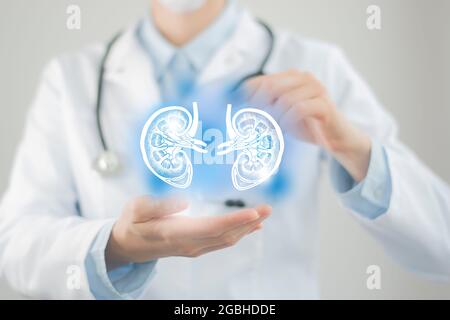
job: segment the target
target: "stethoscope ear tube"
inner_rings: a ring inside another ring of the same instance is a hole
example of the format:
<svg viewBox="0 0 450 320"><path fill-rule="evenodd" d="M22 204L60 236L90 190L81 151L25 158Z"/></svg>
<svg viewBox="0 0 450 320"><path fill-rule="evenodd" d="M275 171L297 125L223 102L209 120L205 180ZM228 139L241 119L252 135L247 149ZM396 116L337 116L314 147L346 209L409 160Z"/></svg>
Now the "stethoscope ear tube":
<svg viewBox="0 0 450 320"><path fill-rule="evenodd" d="M101 143L104 151L108 151L108 147L103 133L101 122L101 117L100 113L101 109L103 92L103 81L105 69L105 66L111 50L114 44L120 36L121 31L114 36L108 44L106 48L105 52L102 58L100 65L99 75L97 85L96 113L96 122Z"/></svg>
<svg viewBox="0 0 450 320"><path fill-rule="evenodd" d="M269 38L269 44L268 49L259 67L256 72L249 74L241 79L233 86L231 91L234 92L238 91L246 81L250 80L252 78L264 75L266 74L264 70L265 70L267 64L272 54L274 46L275 38L274 34L272 30L266 23L261 20L258 20L258 23L265 29L267 34Z"/></svg>

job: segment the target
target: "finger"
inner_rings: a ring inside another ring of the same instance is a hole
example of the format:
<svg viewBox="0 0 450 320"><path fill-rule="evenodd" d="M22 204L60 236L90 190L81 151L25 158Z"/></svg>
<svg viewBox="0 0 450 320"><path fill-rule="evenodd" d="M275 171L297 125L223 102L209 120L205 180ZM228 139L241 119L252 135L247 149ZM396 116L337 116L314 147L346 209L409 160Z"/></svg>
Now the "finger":
<svg viewBox="0 0 450 320"><path fill-rule="evenodd" d="M250 79L243 83L241 87L244 99L247 100L254 95L263 81L263 80L267 78L267 76L257 76Z"/></svg>
<svg viewBox="0 0 450 320"><path fill-rule="evenodd" d="M266 205L262 205L255 208L259 215L259 217L257 220L249 222L242 226L240 226L236 228L223 233L218 237L217 237L220 242L221 238L226 238L227 236L231 236L235 235L237 236L244 235L257 225L259 225L266 219L270 216L272 209L270 206Z"/></svg>
<svg viewBox="0 0 450 320"><path fill-rule="evenodd" d="M270 99L269 95L270 93L269 89L271 85L272 80L271 79L273 76L262 76L255 80L254 84L250 84L250 90L248 94L245 99L248 103L254 106L257 106L262 109L269 103Z"/></svg>
<svg viewBox="0 0 450 320"><path fill-rule="evenodd" d="M161 217L178 213L188 208L189 202L185 199L181 197L170 197L157 199L149 196L142 196L135 199L129 204L131 208L128 208L132 214L132 218L134 223L141 223L146 222L154 218Z"/></svg>
<svg viewBox="0 0 450 320"><path fill-rule="evenodd" d="M270 206L261 206L254 209L246 209L231 213L218 217L206 217L196 218L185 216L169 216L157 220L159 229L166 230L165 234L170 234L172 238L182 239L202 247L220 243L217 238L225 232L244 226L248 223L256 221L261 217L265 217L269 215L271 210ZM154 224L149 224L146 228L154 228Z"/></svg>
<svg viewBox="0 0 450 320"><path fill-rule="evenodd" d="M203 239L217 237L228 230L244 225L249 222L257 220L259 216L258 212L254 209L247 209L217 217L201 217L179 216L167 216L154 220L155 223L143 224L143 233L147 233L155 228L155 224L157 222L157 227L169 234L174 238L181 239L186 239L186 241L202 243Z"/></svg>
<svg viewBox="0 0 450 320"><path fill-rule="evenodd" d="M263 228L263 224L262 223L258 223L260 224L257 224L254 228L250 230L247 234L250 234L254 232L262 229Z"/></svg>
<svg viewBox="0 0 450 320"><path fill-rule="evenodd" d="M265 219L267 219L270 214L270 209L262 209L261 213L260 214L260 218L254 221L247 223L244 225L234 229L228 231L221 234L220 236L216 237L217 241L223 241L223 239L227 239L229 237L235 237L233 236L239 237L239 238L247 233L256 226L261 224Z"/></svg>
<svg viewBox="0 0 450 320"><path fill-rule="evenodd" d="M211 252L216 251L230 247L232 245L224 244L220 244L222 245L217 245L204 248L200 250L199 249L198 256L206 254Z"/></svg>
<svg viewBox="0 0 450 320"><path fill-rule="evenodd" d="M299 87L284 94L279 96L275 101L274 107L285 105L291 106L302 102L307 100L311 100L320 96L322 92L321 88L313 84L314 85L306 85Z"/></svg>
<svg viewBox="0 0 450 320"><path fill-rule="evenodd" d="M260 205L251 210L253 210L257 213L256 218L257 219L252 219L241 224L235 225L229 224L228 226L220 228L219 232L219 236L227 232L232 232L235 230L242 228L246 228L248 225L260 222L265 219L269 216L272 210L272 208L268 205ZM213 233L217 234L218 233L213 232Z"/></svg>
<svg viewBox="0 0 450 320"><path fill-rule="evenodd" d="M272 75L268 76L264 76L263 78L257 79L258 81L257 86L252 90L250 95L248 95L247 100L250 104L257 106L263 109L266 106L270 105L276 98L275 91L282 91L278 87L283 88L286 81L286 79L281 78L276 75Z"/></svg>
<svg viewBox="0 0 450 320"><path fill-rule="evenodd" d="M244 226L248 223L256 221L260 218L259 212L255 209L245 209L233 213L229 213L219 217L210 217L202 218L202 223L198 225L197 234L202 238L208 238L217 237L224 233L237 228Z"/></svg>
<svg viewBox="0 0 450 320"><path fill-rule="evenodd" d="M244 98L245 100L253 103L260 104L268 103L272 100L271 96L275 94L273 91L282 91L280 89L290 85L293 81L292 77L286 78L283 73L278 73L280 74L275 74L260 76L251 79L244 83L243 87L244 89Z"/></svg>
<svg viewBox="0 0 450 320"><path fill-rule="evenodd" d="M247 234L256 227L261 225L261 224L269 215L270 217L271 209L269 206L261 206L256 208L260 214L260 218L254 221L249 222L244 225L240 226L236 228L223 233L218 236L205 238L200 240L201 245L205 247L213 246L218 245L225 243L235 242Z"/></svg>
<svg viewBox="0 0 450 320"><path fill-rule="evenodd" d="M257 103L260 102L270 104L274 103L277 98L286 93L302 86L308 85L312 85L315 83L308 74L299 72L298 70L288 70L288 71L270 75L253 78L244 84L247 92L246 99Z"/></svg>
<svg viewBox="0 0 450 320"><path fill-rule="evenodd" d="M267 205L262 205L252 209L245 209L218 217L213 217L197 218L194 229L190 231L194 233L192 236L198 239L207 238L214 238L219 237L225 233L245 226L246 224L257 221L261 218L266 218L271 212L271 207Z"/></svg>
<svg viewBox="0 0 450 320"><path fill-rule="evenodd" d="M224 243L237 242L242 238L247 235L251 233L256 229L261 229L262 227L262 222L267 218L261 218L254 222L250 223L243 227L236 230L231 231L225 234L218 238L217 239L217 244Z"/></svg>
<svg viewBox="0 0 450 320"><path fill-rule="evenodd" d="M269 105L273 104L280 96L303 86L308 85L308 83L304 81L304 79L296 75L290 74L285 75L275 75L268 78L262 81L257 90L254 91L252 95L247 98L251 101L255 101L262 100Z"/></svg>
<svg viewBox="0 0 450 320"><path fill-rule="evenodd" d="M233 243L222 243L218 245L214 245L210 246L204 248L199 251L199 255L202 255L211 252L227 248L232 246L236 244L243 236L248 235L262 229L262 225L260 224L258 224L251 229L245 234L241 237L239 238L237 242Z"/></svg>
<svg viewBox="0 0 450 320"><path fill-rule="evenodd" d="M239 211L220 216L204 217L176 217L169 219L163 219L161 223L165 224L168 229L172 230L172 233L177 235L177 237L195 240L211 237L216 237L229 230L244 225L249 222L257 220L259 216L258 212L254 209L245 209Z"/></svg>
<svg viewBox="0 0 450 320"><path fill-rule="evenodd" d="M306 73L303 73L298 70L294 69L289 70L285 71L268 75L265 75L254 77L246 81L243 85L244 88L248 90L249 93L255 92L259 88L262 83L267 82L271 82L275 84L280 82L281 85L289 85L296 84L300 85L308 81L308 77L305 77Z"/></svg>
<svg viewBox="0 0 450 320"><path fill-rule="evenodd" d="M260 205L255 208L258 213L260 218L266 218L271 214L273 209L272 208L270 205L264 204L262 205Z"/></svg>
<svg viewBox="0 0 450 320"><path fill-rule="evenodd" d="M288 109L282 116L279 123L282 128L291 129L297 125L301 121L309 117L315 118L321 120L325 115L327 106L325 102L321 99L313 99L297 103Z"/></svg>
<svg viewBox="0 0 450 320"><path fill-rule="evenodd" d="M314 85L305 85L289 92L284 94L276 99L270 111L270 112L277 121L291 108L296 105L298 105L302 102L306 100L311 100L320 95L321 89Z"/></svg>

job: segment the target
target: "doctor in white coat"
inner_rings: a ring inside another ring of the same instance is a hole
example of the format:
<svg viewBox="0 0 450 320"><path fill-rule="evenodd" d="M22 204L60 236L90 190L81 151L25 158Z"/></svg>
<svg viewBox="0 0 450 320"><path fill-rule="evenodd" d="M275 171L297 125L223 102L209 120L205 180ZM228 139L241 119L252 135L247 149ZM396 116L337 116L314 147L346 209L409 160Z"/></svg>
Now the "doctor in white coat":
<svg viewBox="0 0 450 320"><path fill-rule="evenodd" d="M258 67L268 49L268 34L255 18L231 0L152 0L150 14L124 32L113 46L105 68L101 120L108 143L120 157L123 169L116 176L104 177L93 168L92 163L101 150L96 124L95 105L99 67L106 45L94 45L79 52L55 59L47 66L27 120L25 133L16 156L9 186L1 202L0 225L0 272L17 291L34 298L86 298L109 299L134 298L250 298L318 298L317 266L318 262L318 182L323 160L331 165L331 180L337 195L352 214L381 244L389 255L411 270L442 280L450 279L450 191L448 186L419 161L398 139L395 121L381 106L365 83L352 68L341 51L334 46L275 29L274 50L264 70L266 75L253 78L244 84L249 104L264 102L291 140L280 170L287 187L283 195L272 200L259 191L243 196L247 207L230 213L221 201L205 201L200 198L160 197L148 190L129 150L128 135L149 111L149 106L162 105L164 100L177 95L176 84L180 75L201 87L231 76L244 76Z"/></svg>

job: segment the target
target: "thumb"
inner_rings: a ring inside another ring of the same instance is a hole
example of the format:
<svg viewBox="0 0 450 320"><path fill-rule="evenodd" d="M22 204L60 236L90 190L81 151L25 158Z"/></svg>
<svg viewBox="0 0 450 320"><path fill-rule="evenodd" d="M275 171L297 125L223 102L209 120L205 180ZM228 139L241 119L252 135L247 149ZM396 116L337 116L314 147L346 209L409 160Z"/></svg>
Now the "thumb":
<svg viewBox="0 0 450 320"><path fill-rule="evenodd" d="M181 197L174 197L176 196L161 198L154 198L150 196L141 196L132 200L129 204L128 210L131 211L132 219L134 223L140 223L145 222L153 218L156 218L178 213L188 208L189 202L185 199Z"/></svg>
<svg viewBox="0 0 450 320"><path fill-rule="evenodd" d="M257 92L260 87L262 82L266 77L267 76L257 76L249 79L242 84L240 88L240 91L244 100L248 100Z"/></svg>

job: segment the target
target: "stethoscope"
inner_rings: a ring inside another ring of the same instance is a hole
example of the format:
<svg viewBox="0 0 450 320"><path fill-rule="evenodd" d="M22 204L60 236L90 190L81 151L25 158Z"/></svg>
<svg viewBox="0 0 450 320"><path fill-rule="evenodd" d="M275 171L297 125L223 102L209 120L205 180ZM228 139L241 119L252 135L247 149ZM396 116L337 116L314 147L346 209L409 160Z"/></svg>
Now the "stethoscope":
<svg viewBox="0 0 450 320"><path fill-rule="evenodd" d="M100 63L100 67L97 88L96 108L95 112L97 131L101 143L102 149L101 153L97 157L94 162L94 169L100 174L105 177L117 175L121 168L121 164L119 156L113 151L109 147L105 139L103 127L101 121L101 113L103 89L105 66L108 58L114 45L121 35L121 33L117 33L108 43L106 49ZM264 70L272 54L275 39L272 29L265 23L261 21L257 21L266 31L269 38L269 47L257 71L249 74L236 82L231 91L233 91L240 87L244 82L253 77L264 75ZM224 205L231 207L244 207L245 203L241 200L226 200Z"/></svg>

